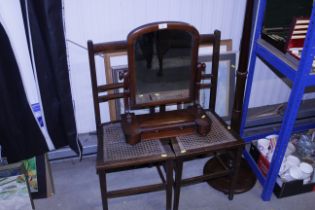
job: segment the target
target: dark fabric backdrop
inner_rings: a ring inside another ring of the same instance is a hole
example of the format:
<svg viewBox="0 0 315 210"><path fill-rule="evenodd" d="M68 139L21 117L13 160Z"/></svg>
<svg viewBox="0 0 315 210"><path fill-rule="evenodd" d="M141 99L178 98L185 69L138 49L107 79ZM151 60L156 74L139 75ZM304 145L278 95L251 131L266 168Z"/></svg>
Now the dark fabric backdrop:
<svg viewBox="0 0 315 210"><path fill-rule="evenodd" d="M48 151L47 145L38 125L33 115L29 104L27 100L17 63L7 35L2 25L0 23L0 44L1 48L0 65L0 144L4 153L8 160L8 162L14 162L42 154Z"/></svg>
<svg viewBox="0 0 315 210"><path fill-rule="evenodd" d="M34 57L39 87L41 95L42 104L48 132L56 148L59 148L68 145L76 152L80 153L81 147L78 142L74 114L69 77L65 40L63 27L62 4L61 0L20 0L27 37L31 34L31 40L33 47ZM30 30L28 32L27 22L27 11L29 16Z"/></svg>

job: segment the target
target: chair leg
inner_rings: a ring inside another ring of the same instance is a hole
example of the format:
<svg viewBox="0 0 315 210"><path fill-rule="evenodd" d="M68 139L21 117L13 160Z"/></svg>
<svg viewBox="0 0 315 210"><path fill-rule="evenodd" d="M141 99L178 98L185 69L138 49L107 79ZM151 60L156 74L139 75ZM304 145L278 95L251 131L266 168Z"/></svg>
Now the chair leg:
<svg viewBox="0 0 315 210"><path fill-rule="evenodd" d="M171 210L172 206L172 197L173 179L173 160L170 160L166 161L166 210Z"/></svg>
<svg viewBox="0 0 315 210"><path fill-rule="evenodd" d="M179 206L180 191L181 185L182 174L183 166L183 162L182 160L178 160L176 161L175 170L175 176L174 193L174 197L173 210L178 210Z"/></svg>
<svg viewBox="0 0 315 210"><path fill-rule="evenodd" d="M229 200L233 200L235 187L237 181L238 173L240 167L241 157L243 149L243 147L239 147L235 152L235 158L233 162L234 162L232 167L233 167L232 173L231 175L231 179L229 192L228 197Z"/></svg>
<svg viewBox="0 0 315 210"><path fill-rule="evenodd" d="M108 210L108 203L107 190L106 177L106 173L102 171L103 172L99 172L99 179L101 192L102 202L103 210Z"/></svg>

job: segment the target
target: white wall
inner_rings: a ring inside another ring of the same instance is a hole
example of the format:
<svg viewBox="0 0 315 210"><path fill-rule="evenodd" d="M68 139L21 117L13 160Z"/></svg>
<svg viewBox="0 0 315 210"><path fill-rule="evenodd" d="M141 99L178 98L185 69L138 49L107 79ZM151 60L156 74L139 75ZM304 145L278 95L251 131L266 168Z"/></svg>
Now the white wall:
<svg viewBox="0 0 315 210"><path fill-rule="evenodd" d="M64 0L64 13L65 19L66 39L73 41L85 47L88 39L93 40L94 43L121 40L125 40L129 32L134 28L143 24L156 21L171 20L187 22L194 25L201 33L211 33L216 29L221 30L223 39L233 39L233 49L238 51L242 30L246 0L145 0ZM69 42L67 42L71 72L73 95L75 102L77 123L79 133L91 131L95 129L89 71L87 51ZM101 57L97 57L96 61L97 65L103 65L103 61ZM105 120L108 119L108 111L105 111Z"/></svg>
<svg viewBox="0 0 315 210"><path fill-rule="evenodd" d="M275 104L284 103L288 102L291 90L292 83L289 83L282 80L271 70L269 68L263 61L257 58L254 75L252 86L251 94L249 103L249 107L256 107ZM315 92L308 92L304 94L303 99L311 99L315 98Z"/></svg>
<svg viewBox="0 0 315 210"><path fill-rule="evenodd" d="M246 0L127 0L63 0L65 24L66 39L73 41L85 47L87 40L91 39L95 42L104 42L125 39L129 31L135 27L145 23L164 20L173 20L184 21L193 24L202 33L210 33L215 29L221 30L223 39L233 38L233 49L238 50L239 46ZM95 130L93 109L87 51L67 41L73 95L75 102L76 116L79 134ZM27 47L20 7L19 0L0 0L0 21L5 27L9 36L17 58L27 95L30 103L34 103L38 102L38 98ZM280 80L258 59L255 72L252 95L250 101L250 107L286 102L290 93L289 87ZM96 58L97 66L103 66L103 60L100 56ZM108 110L105 106L104 118L108 120ZM307 94L304 98L314 98L314 94ZM105 82L105 77L101 79Z"/></svg>

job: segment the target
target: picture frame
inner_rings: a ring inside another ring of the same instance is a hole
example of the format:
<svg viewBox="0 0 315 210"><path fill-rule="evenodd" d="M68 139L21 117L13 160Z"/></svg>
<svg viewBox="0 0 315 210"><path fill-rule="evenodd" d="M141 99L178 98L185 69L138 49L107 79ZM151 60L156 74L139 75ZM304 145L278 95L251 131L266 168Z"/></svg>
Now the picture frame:
<svg viewBox="0 0 315 210"><path fill-rule="evenodd" d="M2 165L0 167L0 209L4 209L17 210L23 209L28 210L35 209L34 203L31 195L27 172L25 169L23 162L16 162L18 163Z"/></svg>
<svg viewBox="0 0 315 210"><path fill-rule="evenodd" d="M237 53L232 51L226 52L220 54L219 68L218 75L218 85L217 96L221 97L217 97L216 104L215 112L226 121L230 121L233 107L234 99L235 88L236 78L236 69ZM201 90L200 97L201 105L206 108L209 101L210 93L209 89L205 90ZM206 73L210 73L212 56L205 55L199 57L199 61L206 64L207 68L206 69Z"/></svg>
<svg viewBox="0 0 315 210"><path fill-rule="evenodd" d="M30 178L29 183L30 183L30 187L31 195L33 199L46 198L47 196L47 187L46 172L45 167L46 169L45 159L45 155L40 155L27 160L23 161L26 166L27 166L26 168L28 174ZM28 166L26 165L31 165L33 166Z"/></svg>
<svg viewBox="0 0 315 210"><path fill-rule="evenodd" d="M221 117L225 120L230 120L233 106L234 95L235 89L235 73L237 54L234 52L226 52L220 55L219 67L218 86L218 94L221 97L217 99L216 112ZM124 72L128 71L127 65L121 65L119 66L112 66L111 69L112 80L114 84L115 83L122 82L122 76ZM120 114L124 113L124 107L123 98L114 102L115 107L114 111L115 119L120 119ZM209 89L205 90L201 90L200 95L200 99L202 107L206 107L209 102L209 98L210 94ZM207 55L199 56L199 61L207 64L206 73L210 73L212 56ZM143 110L135 110L136 114L142 114L149 113L148 109ZM169 110L173 108L173 106L169 106Z"/></svg>
<svg viewBox="0 0 315 210"><path fill-rule="evenodd" d="M127 55L127 49L125 50L120 50L109 53L103 53L105 70L106 84L110 84L120 82L122 81L121 73L127 70L127 59L125 59ZM108 103L109 107L110 119L112 121L120 119L120 113L124 110L122 100L118 100L114 101L109 101ZM230 52L236 56L237 53L232 53L233 43L231 39L221 40L221 51L226 52ZM210 55L202 52L207 52L207 48L212 46L209 44L201 44L199 47L199 59L206 59L207 56L210 61L211 57ZM236 57L234 59L233 55L222 55L222 60L226 61L230 61L231 63L230 67L235 68ZM113 65L112 61L117 59L121 61L120 65ZM142 110L141 113L148 113L150 110ZM172 105L165 108L168 109L172 109ZM232 91L232 96L234 93Z"/></svg>

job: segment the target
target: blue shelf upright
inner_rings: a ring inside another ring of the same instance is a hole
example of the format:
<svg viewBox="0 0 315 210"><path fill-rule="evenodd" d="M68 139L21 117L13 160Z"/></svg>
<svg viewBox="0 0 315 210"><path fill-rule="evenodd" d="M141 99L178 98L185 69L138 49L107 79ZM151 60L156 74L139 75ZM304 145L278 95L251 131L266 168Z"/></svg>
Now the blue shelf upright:
<svg viewBox="0 0 315 210"><path fill-rule="evenodd" d="M257 57L283 75L292 82L292 86L287 108L286 108L281 126L278 132L279 136L276 147L267 176L263 176L257 165L251 156L247 151L244 152L244 156L255 173L263 187L262 199L266 201L270 200L281 164L292 132L295 128L294 126L301 101L303 97L305 88L311 86L315 86L315 74L311 73L313 60L315 55L315 5L313 5L310 22L307 33L302 54L301 59L298 65L293 63L285 57L283 53L278 50L260 38L263 25L264 16L266 5L266 0L260 0L258 4L256 22L256 27L253 32L252 39L253 41L248 72L248 77L246 86L241 126L240 132L243 137L246 122L246 118L248 109L251 90L256 62ZM251 141L253 138L246 136L247 142Z"/></svg>

